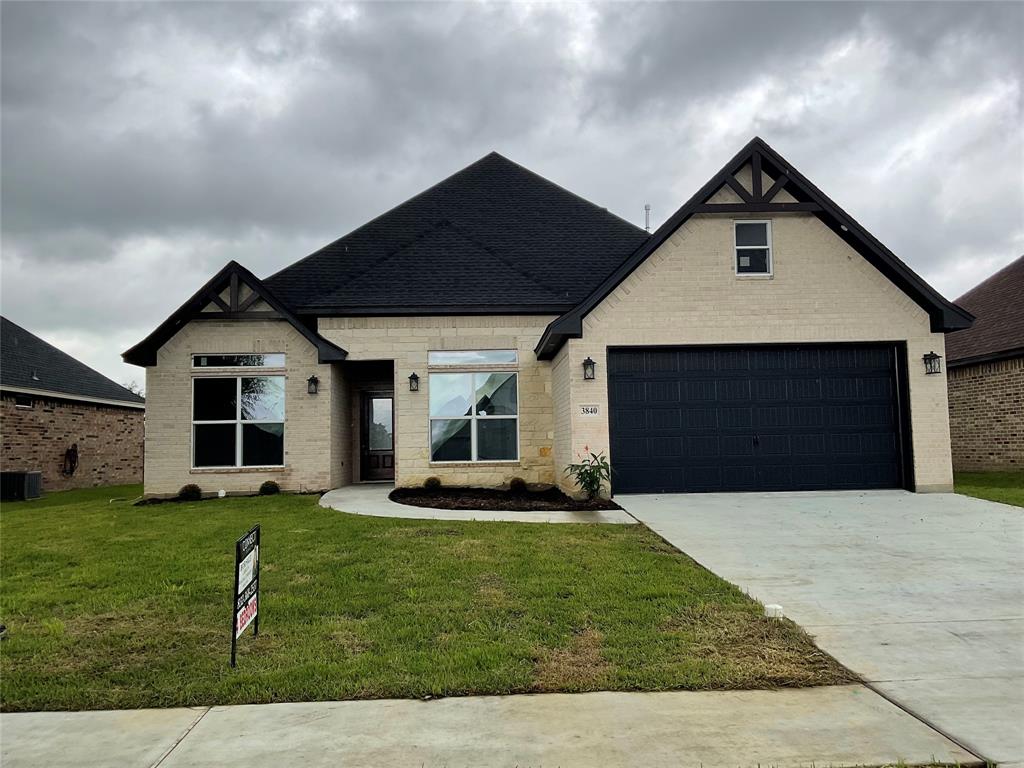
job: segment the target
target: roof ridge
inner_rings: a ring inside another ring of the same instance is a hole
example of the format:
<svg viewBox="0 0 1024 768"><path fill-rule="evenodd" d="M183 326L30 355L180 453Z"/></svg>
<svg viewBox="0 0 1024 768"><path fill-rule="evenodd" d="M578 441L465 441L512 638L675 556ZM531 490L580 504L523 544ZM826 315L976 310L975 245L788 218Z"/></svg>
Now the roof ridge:
<svg viewBox="0 0 1024 768"><path fill-rule="evenodd" d="M425 196L442 185L474 168L489 158L493 155L501 156L494 151L478 159L445 177L439 181L391 207L374 217L304 257L283 267L263 280L270 281L287 270L294 268L320 254L344 240L369 227L383 218L406 205ZM370 263L377 263L390 256L390 254Z"/></svg>
<svg viewBox="0 0 1024 768"><path fill-rule="evenodd" d="M407 240L392 250L373 260L363 268L347 278L346 282L351 283L360 279L373 270L409 248L429 235L440 229L442 225L447 224L454 226L447 218L442 217Z"/></svg>
<svg viewBox="0 0 1024 768"><path fill-rule="evenodd" d="M1024 254L1011 261L968 290L953 302L958 304L961 300L968 299L972 294L986 286L987 284L1003 275L1003 273L1019 266L1024 266Z"/></svg>
<svg viewBox="0 0 1024 768"><path fill-rule="evenodd" d="M457 224L453 222L449 222L452 227L458 234L484 251L511 269L518 274L526 278L539 288L554 298L560 299L566 297L561 297L541 282L538 278L528 271L516 264L506 259L488 246L480 241Z"/></svg>

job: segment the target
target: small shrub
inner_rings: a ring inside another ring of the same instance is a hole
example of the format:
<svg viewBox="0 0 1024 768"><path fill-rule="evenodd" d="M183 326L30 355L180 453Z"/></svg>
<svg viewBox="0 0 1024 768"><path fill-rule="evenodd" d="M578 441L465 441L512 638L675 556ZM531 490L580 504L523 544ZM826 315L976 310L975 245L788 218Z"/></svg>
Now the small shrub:
<svg viewBox="0 0 1024 768"><path fill-rule="evenodd" d="M195 484L185 484L180 490L177 498L181 501L198 501L202 499L202 492L199 486Z"/></svg>
<svg viewBox="0 0 1024 768"><path fill-rule="evenodd" d="M280 493L280 487L275 481L267 480L262 483L259 489L259 495L274 495Z"/></svg>
<svg viewBox="0 0 1024 768"><path fill-rule="evenodd" d="M565 469L565 473L571 476L587 495L588 499L592 499L599 495L604 481L610 481L610 466L603 452L599 455L589 451L588 447L584 447L585 456L577 455L581 459L580 463L568 465Z"/></svg>
<svg viewBox="0 0 1024 768"><path fill-rule="evenodd" d="M424 481L423 486L425 490L432 491L438 491L442 487L442 483L439 477L429 477Z"/></svg>
<svg viewBox="0 0 1024 768"><path fill-rule="evenodd" d="M509 491L514 495L525 495L528 490L526 481L522 478L518 477L513 477L509 482Z"/></svg>

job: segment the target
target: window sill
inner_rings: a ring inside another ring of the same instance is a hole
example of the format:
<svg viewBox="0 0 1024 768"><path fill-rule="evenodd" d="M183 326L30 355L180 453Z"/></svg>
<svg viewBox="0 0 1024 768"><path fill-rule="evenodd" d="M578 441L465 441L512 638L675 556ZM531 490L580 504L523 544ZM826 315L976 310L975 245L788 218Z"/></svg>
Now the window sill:
<svg viewBox="0 0 1024 768"><path fill-rule="evenodd" d="M736 273L735 278L741 280L768 280L773 279L774 275L772 274L746 273Z"/></svg>
<svg viewBox="0 0 1024 768"><path fill-rule="evenodd" d="M200 468L190 468L189 474L205 475L212 474L235 474L275 472L286 469L286 465L279 465L275 466L244 467Z"/></svg>
<svg viewBox="0 0 1024 768"><path fill-rule="evenodd" d="M472 461L460 462L429 462L429 466L443 468L468 468L491 467L500 467L521 466L521 459L513 460Z"/></svg>

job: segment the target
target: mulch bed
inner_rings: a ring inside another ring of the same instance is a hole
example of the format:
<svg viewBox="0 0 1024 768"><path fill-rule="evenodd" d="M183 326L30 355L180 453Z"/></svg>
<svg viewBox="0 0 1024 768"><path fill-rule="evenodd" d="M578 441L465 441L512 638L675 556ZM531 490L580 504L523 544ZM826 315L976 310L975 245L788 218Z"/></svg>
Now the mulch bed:
<svg viewBox="0 0 1024 768"><path fill-rule="evenodd" d="M442 488L435 490L420 488L397 488L388 497L393 501L411 506L447 509L530 511L584 511L622 509L619 505L608 499L578 500L573 499L555 487L539 490L528 490L516 493L507 490L471 488Z"/></svg>

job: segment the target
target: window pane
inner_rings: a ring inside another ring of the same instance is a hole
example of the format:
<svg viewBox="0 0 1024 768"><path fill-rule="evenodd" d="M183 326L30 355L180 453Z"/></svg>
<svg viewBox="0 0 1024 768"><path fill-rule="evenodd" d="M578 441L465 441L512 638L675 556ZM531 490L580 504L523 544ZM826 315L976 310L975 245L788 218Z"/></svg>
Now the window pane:
<svg viewBox="0 0 1024 768"><path fill-rule="evenodd" d="M244 354L242 355L193 355L193 367L285 367L285 354Z"/></svg>
<svg viewBox="0 0 1024 768"><path fill-rule="evenodd" d="M513 364L517 363L517 350L479 350L477 351L432 351L428 353L428 365L464 365Z"/></svg>
<svg viewBox="0 0 1024 768"><path fill-rule="evenodd" d="M476 374L476 413L490 415L517 415L517 375L513 373L495 373L493 374Z"/></svg>
<svg viewBox="0 0 1024 768"><path fill-rule="evenodd" d="M194 425L194 467L204 467L235 466L236 462L235 445L236 435L236 424L200 424Z"/></svg>
<svg viewBox="0 0 1024 768"><path fill-rule="evenodd" d="M463 416L471 414L472 398L472 374L429 374L429 394L430 416Z"/></svg>
<svg viewBox="0 0 1024 768"><path fill-rule="evenodd" d="M466 418L456 420L431 420L431 461L469 461L471 457L471 421Z"/></svg>
<svg viewBox="0 0 1024 768"><path fill-rule="evenodd" d="M767 223L736 223L736 246L767 246Z"/></svg>
<svg viewBox="0 0 1024 768"><path fill-rule="evenodd" d="M266 466L283 464L283 442L284 424L243 424L242 462L244 466Z"/></svg>
<svg viewBox="0 0 1024 768"><path fill-rule="evenodd" d="M478 459L482 461L491 460L513 460L517 458L517 429L518 419L485 419L476 421L477 429L477 447Z"/></svg>
<svg viewBox="0 0 1024 768"><path fill-rule="evenodd" d="M236 406L237 390L236 378L196 378L194 382L193 419L198 421L219 420L233 420L237 418Z"/></svg>
<svg viewBox="0 0 1024 768"><path fill-rule="evenodd" d="M768 274L768 249L739 249L737 252L737 273L751 273Z"/></svg>
<svg viewBox="0 0 1024 768"><path fill-rule="evenodd" d="M242 420L283 421L285 417L284 387L285 377L247 377L241 379Z"/></svg>
<svg viewBox="0 0 1024 768"><path fill-rule="evenodd" d="M393 414L391 398L373 398L371 405L371 422L369 426L369 450L390 450L393 446Z"/></svg>

